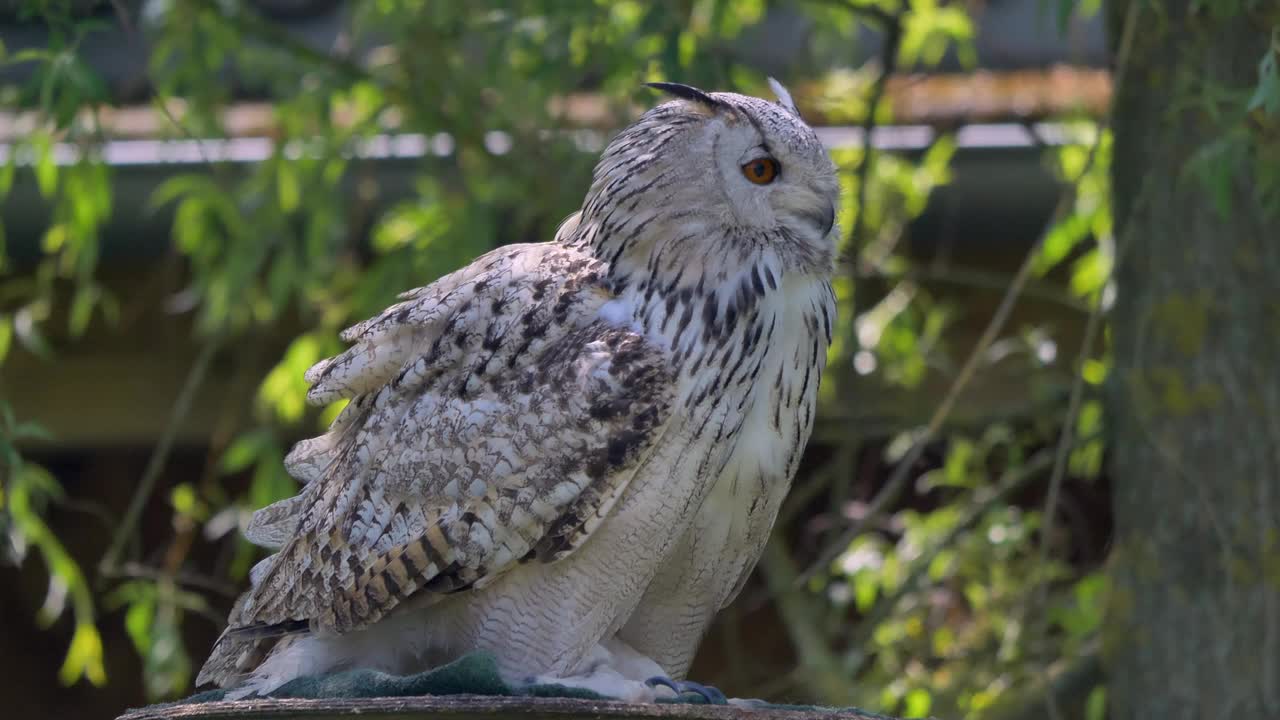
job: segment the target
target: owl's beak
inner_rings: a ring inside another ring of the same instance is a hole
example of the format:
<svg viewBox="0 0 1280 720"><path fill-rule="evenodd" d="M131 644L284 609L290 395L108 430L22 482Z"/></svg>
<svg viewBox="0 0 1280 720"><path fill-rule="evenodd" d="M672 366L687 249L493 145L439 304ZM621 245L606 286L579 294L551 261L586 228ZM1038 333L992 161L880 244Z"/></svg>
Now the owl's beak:
<svg viewBox="0 0 1280 720"><path fill-rule="evenodd" d="M836 213L834 203L828 202L825 207L825 212L822 223L822 237L826 237L830 232L834 224Z"/></svg>
<svg viewBox="0 0 1280 720"><path fill-rule="evenodd" d="M826 238L834 225L835 217L835 207L832 201L816 198L814 203L796 213L797 218L809 223L820 232L820 238Z"/></svg>

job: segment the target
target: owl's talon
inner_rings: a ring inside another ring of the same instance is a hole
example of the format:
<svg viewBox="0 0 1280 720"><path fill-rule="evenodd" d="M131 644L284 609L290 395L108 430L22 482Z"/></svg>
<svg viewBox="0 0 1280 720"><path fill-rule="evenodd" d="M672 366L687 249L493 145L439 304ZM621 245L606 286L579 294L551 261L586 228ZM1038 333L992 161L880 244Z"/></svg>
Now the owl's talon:
<svg viewBox="0 0 1280 720"><path fill-rule="evenodd" d="M718 705L727 705L728 701L724 693L715 687L689 681L675 681L665 676L655 676L646 680L645 684L651 687L662 686L670 688L678 695L693 693L701 696L707 704Z"/></svg>

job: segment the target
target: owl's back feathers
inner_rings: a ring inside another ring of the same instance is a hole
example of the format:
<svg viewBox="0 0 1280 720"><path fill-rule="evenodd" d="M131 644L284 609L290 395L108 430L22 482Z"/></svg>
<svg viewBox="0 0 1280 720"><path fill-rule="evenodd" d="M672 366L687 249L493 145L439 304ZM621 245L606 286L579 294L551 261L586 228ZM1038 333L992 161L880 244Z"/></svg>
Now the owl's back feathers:
<svg viewBox="0 0 1280 720"><path fill-rule="evenodd" d="M599 309L610 299L603 285L603 264L572 249L553 243L502 248L432 285L403 294L401 302L342 334L354 346L308 371L311 403L351 400L325 435L298 443L286 460L290 474L306 484L298 495L257 511L246 534L251 541L278 551L254 569L252 588L237 602L228 628L197 680L226 685L253 668L280 635L299 631L344 633L370 625L405 601L481 588L517 563L554 561L571 553L604 518L663 429L672 397L672 377L664 355L632 330L599 320Z"/></svg>

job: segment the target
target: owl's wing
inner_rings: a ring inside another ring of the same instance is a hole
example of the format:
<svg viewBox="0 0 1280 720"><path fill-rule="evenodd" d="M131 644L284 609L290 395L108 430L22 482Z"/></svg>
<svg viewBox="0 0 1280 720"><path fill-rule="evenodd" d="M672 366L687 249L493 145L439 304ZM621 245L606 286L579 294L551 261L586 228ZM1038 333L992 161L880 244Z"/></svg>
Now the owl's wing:
<svg viewBox="0 0 1280 720"><path fill-rule="evenodd" d="M257 635L308 628L343 632L369 625L412 595L480 587L520 562L550 562L571 553L603 520L666 425L674 386L666 355L633 331L598 320L598 309L609 298L599 285L605 265L572 249L551 243L503 248L428 287L406 293L400 303L342 334L355 346L309 370L310 401L320 404L351 398L327 434L298 444L285 462L291 473L308 483L299 495L258 511L246 534L251 540L280 550L254 570L253 586L233 611L230 632L252 627Z"/></svg>

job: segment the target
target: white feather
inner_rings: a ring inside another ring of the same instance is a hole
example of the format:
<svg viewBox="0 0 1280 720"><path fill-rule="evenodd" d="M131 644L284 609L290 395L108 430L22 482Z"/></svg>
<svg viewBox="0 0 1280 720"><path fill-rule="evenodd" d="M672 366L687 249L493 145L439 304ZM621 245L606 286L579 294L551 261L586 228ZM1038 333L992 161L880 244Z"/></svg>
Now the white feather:
<svg viewBox="0 0 1280 720"><path fill-rule="evenodd" d="M599 318L610 325L617 327L628 328L635 332L643 334L643 329L635 319L633 305L628 299L616 298L605 303L599 308L598 313Z"/></svg>

